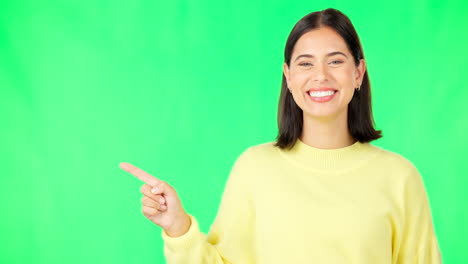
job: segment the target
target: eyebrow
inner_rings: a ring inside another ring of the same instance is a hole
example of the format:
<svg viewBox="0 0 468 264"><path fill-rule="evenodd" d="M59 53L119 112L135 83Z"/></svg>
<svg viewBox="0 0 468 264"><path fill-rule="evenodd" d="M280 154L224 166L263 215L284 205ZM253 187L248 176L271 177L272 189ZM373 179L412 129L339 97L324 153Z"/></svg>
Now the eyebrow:
<svg viewBox="0 0 468 264"><path fill-rule="evenodd" d="M336 52L331 52L325 55L328 57L335 55L341 54L342 55L346 57L347 59L347 57L344 53L339 51L334 51ZM314 56L310 54L300 54L302 55L297 56L295 60L293 61L297 61L299 58L303 57L310 58L314 58Z"/></svg>

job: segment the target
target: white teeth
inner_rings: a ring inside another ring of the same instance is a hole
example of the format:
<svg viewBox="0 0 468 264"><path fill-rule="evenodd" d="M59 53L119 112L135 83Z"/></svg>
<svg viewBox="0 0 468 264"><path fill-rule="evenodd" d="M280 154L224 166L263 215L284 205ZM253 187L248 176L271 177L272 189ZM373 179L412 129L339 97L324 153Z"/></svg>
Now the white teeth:
<svg viewBox="0 0 468 264"><path fill-rule="evenodd" d="M327 91L313 91L309 92L309 95L313 97L322 97L329 96L335 93L336 91L329 90Z"/></svg>

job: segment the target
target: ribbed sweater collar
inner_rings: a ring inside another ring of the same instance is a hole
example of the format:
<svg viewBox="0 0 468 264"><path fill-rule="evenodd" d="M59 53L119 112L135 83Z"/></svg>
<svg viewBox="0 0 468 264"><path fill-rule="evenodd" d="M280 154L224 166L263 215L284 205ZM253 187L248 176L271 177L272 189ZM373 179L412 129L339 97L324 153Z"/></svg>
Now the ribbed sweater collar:
<svg viewBox="0 0 468 264"><path fill-rule="evenodd" d="M373 146L368 143L362 143L358 141L351 145L346 147L335 149L321 149L307 145L298 138L291 150L279 150L290 161L302 167L314 170L333 171L339 171L353 168L360 165L378 153L378 148Z"/></svg>

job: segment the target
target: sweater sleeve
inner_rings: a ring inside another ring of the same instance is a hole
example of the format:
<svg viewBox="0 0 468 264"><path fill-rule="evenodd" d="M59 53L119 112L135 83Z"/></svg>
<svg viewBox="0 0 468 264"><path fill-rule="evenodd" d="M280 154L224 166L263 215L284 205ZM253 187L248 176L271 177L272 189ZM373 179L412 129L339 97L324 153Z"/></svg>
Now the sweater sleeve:
<svg viewBox="0 0 468 264"><path fill-rule="evenodd" d="M197 220L193 215L189 214L192 223L189 229L184 235L177 237L169 237L166 232L162 229L162 236L164 243L164 252L167 264L244 264L255 263L255 259L253 247L254 221L255 214L251 196L251 180L248 178L251 167L251 160L249 157L250 149L248 149L239 156L230 172L222 197L217 215L207 236L201 232Z"/></svg>
<svg viewBox="0 0 468 264"><path fill-rule="evenodd" d="M422 178L417 169L411 165L411 171L408 176L404 185L403 208L403 218L402 237L396 264L442 264L441 254L434 229L428 197L425 188Z"/></svg>

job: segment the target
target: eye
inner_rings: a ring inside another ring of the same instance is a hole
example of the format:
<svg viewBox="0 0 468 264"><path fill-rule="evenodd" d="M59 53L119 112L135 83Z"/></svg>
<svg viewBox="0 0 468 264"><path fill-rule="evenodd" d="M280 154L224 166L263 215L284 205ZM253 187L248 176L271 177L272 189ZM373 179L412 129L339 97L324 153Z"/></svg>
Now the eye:
<svg viewBox="0 0 468 264"><path fill-rule="evenodd" d="M335 65L343 63L343 61L339 60L335 60L330 63Z"/></svg>
<svg viewBox="0 0 468 264"><path fill-rule="evenodd" d="M312 64L307 62L302 62L304 63L299 63L300 66L312 66Z"/></svg>

